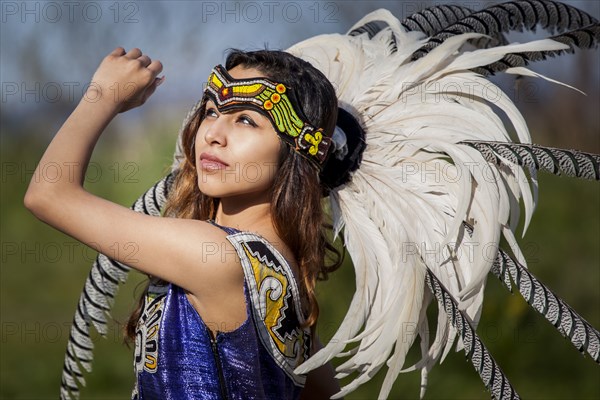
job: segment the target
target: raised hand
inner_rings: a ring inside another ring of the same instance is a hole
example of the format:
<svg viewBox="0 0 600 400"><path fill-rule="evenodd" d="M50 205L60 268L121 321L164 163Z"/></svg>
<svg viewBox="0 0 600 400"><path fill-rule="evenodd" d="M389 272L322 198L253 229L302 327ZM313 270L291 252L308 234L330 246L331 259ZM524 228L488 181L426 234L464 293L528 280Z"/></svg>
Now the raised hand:
<svg viewBox="0 0 600 400"><path fill-rule="evenodd" d="M164 68L159 60L153 60L136 47L127 52L122 47L118 47L105 57L94 74L88 90L85 95L85 100L92 102L100 102L118 113L123 112L144 104L160 84L164 81L164 77L160 78L157 77Z"/></svg>

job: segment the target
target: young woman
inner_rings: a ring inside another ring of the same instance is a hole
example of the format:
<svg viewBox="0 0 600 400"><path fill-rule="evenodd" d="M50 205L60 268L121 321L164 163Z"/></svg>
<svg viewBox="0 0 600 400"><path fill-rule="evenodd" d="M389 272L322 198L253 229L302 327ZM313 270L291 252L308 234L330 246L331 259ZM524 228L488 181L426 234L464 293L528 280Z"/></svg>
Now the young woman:
<svg viewBox="0 0 600 400"><path fill-rule="evenodd" d="M328 272L323 263L328 244L324 234L319 172L326 157L337 114L337 100L331 83L310 64L286 53L262 51L252 53L232 52L225 67L217 66L209 79L202 103L184 130L185 160L170 195L165 218L143 215L88 193L83 187L84 175L95 144L109 122L118 114L143 104L162 82L162 64L136 49L116 48L102 61L84 98L58 132L39 163L38 170L50 163L72 169L53 182L33 179L25 197L25 204L38 218L107 255L116 241L122 251L133 242L137 252L116 251L113 258L155 278L142 307L130 321L129 334L136 337L136 363L137 381L133 398L249 398L298 399L304 385L311 398L328 398L339 390L328 365L304 377L292 371L319 348L314 329L318 313L314 290L316 279ZM112 98L109 87L131 88L123 98Z"/></svg>
<svg viewBox="0 0 600 400"><path fill-rule="evenodd" d="M39 217L103 252L113 243L137 242L136 260L115 254L116 259L155 277L140 311L133 316L129 332L136 331L137 396L191 398L287 398L297 396L307 373L305 394L312 399L338 391L327 362L336 356L349 359L337 367L338 377L357 375L335 395L346 395L373 377L384 365L388 367L378 398L387 398L399 373L420 370L423 397L430 369L455 346L463 350L495 399L520 397L476 333L488 274L496 275L508 289L515 288L578 349L600 363L600 333L532 274L515 238L523 202L527 227L537 200L537 170L600 181L600 155L534 145L522 115L506 94L484 76L504 72L526 76L539 76L525 67L531 61L598 44L598 21L584 12L557 2L530 0L491 6L480 12L457 6L435 6L400 21L381 9L360 20L347 35L325 35L311 38L288 49L291 54L264 52L231 54L225 67L216 67L210 76L204 96L184 126L176 155L175 182L167 176L142 196L134 208L145 214L159 214L162 193L169 190L165 219L139 215L86 193L80 185L96 137L115 114L142 103L155 89L160 66L137 51L116 50L102 64L93 80L99 84L90 94L101 99L94 104L84 100L57 135L41 162L76 165L74 180L64 178L56 183L33 182L25 202ZM356 290L345 319L326 347L316 352L314 329L317 313L313 290L316 278L330 271L322 265L329 245L323 234L322 195L329 200L334 237L343 232L344 243L355 268ZM80 299L64 361L63 389L76 391L80 373L76 361L89 362L89 325L102 326L103 308L95 300L114 294L121 268L105 256L99 256ZM532 29L539 23L557 36L525 43L509 43L504 34L510 30ZM136 93L116 102L102 95L112 82L137 82ZM407 368L407 353L419 337L422 358ZM435 298L438 307L437 326L433 330L426 311ZM193 381L197 386L190 395L177 389ZM504 112L512 126L505 126L497 112ZM510 251L500 248L501 239L509 243Z"/></svg>

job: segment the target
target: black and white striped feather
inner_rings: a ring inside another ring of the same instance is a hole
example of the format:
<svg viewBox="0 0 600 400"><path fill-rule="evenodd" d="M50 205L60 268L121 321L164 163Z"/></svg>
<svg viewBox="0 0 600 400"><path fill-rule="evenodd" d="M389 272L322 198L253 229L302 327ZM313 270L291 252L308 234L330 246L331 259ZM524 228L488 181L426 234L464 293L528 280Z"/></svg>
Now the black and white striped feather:
<svg viewBox="0 0 600 400"><path fill-rule="evenodd" d="M600 363L600 332L582 317L565 302L540 281L526 268L500 248L490 272L500 279L510 291L512 281L528 304L541 314L566 338L580 351L588 353L595 362Z"/></svg>
<svg viewBox="0 0 600 400"><path fill-rule="evenodd" d="M545 318L582 353L587 352L595 362L600 363L600 332L596 329L561 298L540 281L523 265L510 256L507 252L499 248L490 272L499 279L508 290L512 292L513 283L530 306L540 313ZM468 235L472 237L473 233L473 227L464 221L463 226Z"/></svg>
<svg viewBox="0 0 600 400"><path fill-rule="evenodd" d="M484 75L491 75L514 68L527 66L531 62L541 61L551 57L559 56L566 53L573 53L576 48L585 49L589 49L597 47L600 37L600 25L596 23L584 27L561 34L549 37L551 39L569 46L566 50L537 51L507 54L500 60L485 66L474 68L471 71Z"/></svg>
<svg viewBox="0 0 600 400"><path fill-rule="evenodd" d="M438 32L429 39L423 46L413 53L412 58L416 60L428 53L449 38L458 35L466 33L479 33L492 36L498 33L506 33L510 31L520 31L527 30L534 31L538 25L551 33L557 32L574 31L597 23L596 19L587 13L576 8L556 1L544 0L520 0L497 4L471 14Z"/></svg>
<svg viewBox="0 0 600 400"><path fill-rule="evenodd" d="M92 371L93 349L93 343L91 339L91 324L104 337L108 331L108 319L119 285L126 281L130 268L126 265L115 261L103 254L99 253L87 278L75 312L67 345L61 383L60 398L63 400L79 398L79 386L85 386L85 379L82 372L82 368L88 373ZM159 216L166 199L173 180L173 174L169 174L155 184L136 200L131 209L144 214Z"/></svg>
<svg viewBox="0 0 600 400"><path fill-rule="evenodd" d="M438 301L440 308L444 309L450 322L457 332L462 341L467 359L471 361L486 387L495 399L519 399L519 396L506 377L477 334L472 326L469 318L460 310L457 302L431 270L428 267L426 275L426 283Z"/></svg>
<svg viewBox="0 0 600 400"><path fill-rule="evenodd" d="M466 7L458 5L438 5L424 9L409 16L399 23L407 32L421 32L428 36L432 36L453 24L473 13L474 11ZM389 26L387 22L383 20L371 20L354 28L347 35L355 36L366 33L370 39ZM482 38L471 41L474 46L478 48L483 48L491 45L508 44L507 38L500 32L490 34L491 38ZM397 50L396 38L393 34L390 39L392 43L392 52Z"/></svg>
<svg viewBox="0 0 600 400"><path fill-rule="evenodd" d="M505 142L466 141L462 144L466 144L478 150L484 157L488 161L495 164L500 164L507 161L514 164L533 170L542 170L554 174L593 180L600 180L600 155L578 151L547 147L534 144L528 144Z"/></svg>
<svg viewBox="0 0 600 400"><path fill-rule="evenodd" d="M348 32L348 35L353 36L357 36L366 33L371 40L375 35L389 26L385 21L381 20L373 20L375 21L370 21L360 26L355 28Z"/></svg>
<svg viewBox="0 0 600 400"><path fill-rule="evenodd" d="M418 31L422 32L429 37L433 36L450 26L455 24L476 12L464 6L454 5L438 5L427 8L404 19L400 24L408 31ZM489 38L481 38L469 42L477 48L483 48L491 46L508 44L508 39L499 31L497 32L490 32Z"/></svg>
<svg viewBox="0 0 600 400"><path fill-rule="evenodd" d="M407 17L401 21L401 25L408 31L419 31L424 33L428 36L432 36L438 32L466 17L474 12L472 9L458 5L438 5L432 7L426 8Z"/></svg>
<svg viewBox="0 0 600 400"><path fill-rule="evenodd" d="M402 21L401 26L408 31L422 32L430 38L423 46L413 53L413 60L420 58L449 38L464 33L480 33L490 36L468 41L477 48L509 44L504 34L511 31L535 30L538 24L547 31L560 33L549 38L570 47L560 50L536 51L513 53L506 54L503 58L488 65L476 67L471 70L482 75L491 75L513 68L526 66L532 62L541 61L547 58L575 52L575 48L586 49L596 48L600 38L600 26L595 18L576 8L559 2L542 0L520 0L495 5L476 12L464 6L452 5L440 5L428 8L413 14ZM368 22L351 30L348 35L355 36L366 32L370 39L389 26L385 20L377 20ZM396 37L392 35L390 39L392 43L392 51L396 51L397 45Z"/></svg>

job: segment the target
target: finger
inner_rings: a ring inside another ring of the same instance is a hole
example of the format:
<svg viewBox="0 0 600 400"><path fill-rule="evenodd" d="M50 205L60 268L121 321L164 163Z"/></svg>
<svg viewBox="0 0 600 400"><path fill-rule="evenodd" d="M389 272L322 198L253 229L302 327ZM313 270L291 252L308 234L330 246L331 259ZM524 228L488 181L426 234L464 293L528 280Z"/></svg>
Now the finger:
<svg viewBox="0 0 600 400"><path fill-rule="evenodd" d="M149 87L150 93L151 94L155 91L158 86L159 86L165 81L166 77L164 76L163 76L159 78L155 78L155 79L152 85Z"/></svg>
<svg viewBox="0 0 600 400"><path fill-rule="evenodd" d="M119 46L120 47L115 48L109 55L114 56L121 56L125 54L125 52L124 48Z"/></svg>
<svg viewBox="0 0 600 400"><path fill-rule="evenodd" d="M132 59L136 59L143 55L140 49L138 48L133 48L126 53L125 56Z"/></svg>
<svg viewBox="0 0 600 400"><path fill-rule="evenodd" d="M145 103L150 96L155 92L157 86L154 82L144 93L143 97L142 98L142 103Z"/></svg>
<svg viewBox="0 0 600 400"><path fill-rule="evenodd" d="M162 63L158 60L153 60L147 67L147 69L151 70L155 75L156 76L162 72L163 68L163 67Z"/></svg>
<svg viewBox="0 0 600 400"><path fill-rule="evenodd" d="M144 67L148 67L151 63L152 62L150 58L146 55L143 55L137 58L137 60L139 60Z"/></svg>
<svg viewBox="0 0 600 400"><path fill-rule="evenodd" d="M155 78L154 82L144 91L141 101L143 105L144 104L150 96L155 92L157 87L164 81L164 77L162 78Z"/></svg>

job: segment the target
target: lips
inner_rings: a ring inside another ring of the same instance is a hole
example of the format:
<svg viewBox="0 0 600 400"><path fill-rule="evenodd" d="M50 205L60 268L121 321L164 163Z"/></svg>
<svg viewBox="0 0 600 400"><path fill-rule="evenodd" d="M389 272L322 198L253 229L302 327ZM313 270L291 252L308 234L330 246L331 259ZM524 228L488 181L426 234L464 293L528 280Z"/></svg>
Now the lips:
<svg viewBox="0 0 600 400"><path fill-rule="evenodd" d="M213 155L208 153L200 153L200 165L202 169L209 170L215 170L224 169L230 165Z"/></svg>

